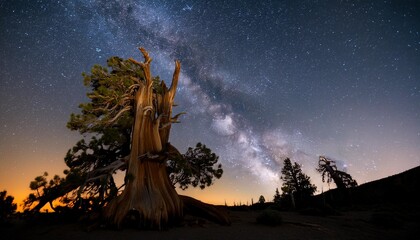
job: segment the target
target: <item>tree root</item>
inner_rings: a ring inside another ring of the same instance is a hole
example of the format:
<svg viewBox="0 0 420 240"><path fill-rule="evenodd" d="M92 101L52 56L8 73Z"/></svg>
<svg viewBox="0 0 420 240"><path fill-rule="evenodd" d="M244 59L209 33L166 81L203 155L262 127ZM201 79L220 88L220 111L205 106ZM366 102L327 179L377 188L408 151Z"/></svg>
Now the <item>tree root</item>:
<svg viewBox="0 0 420 240"><path fill-rule="evenodd" d="M188 214L195 217L203 218L215 223L225 226L230 226L231 224L230 218L227 209L221 206L217 206L210 204L205 203L201 201L191 197L182 195L179 195L180 200L183 202L183 207L184 215ZM91 213L93 214L87 218L91 220L84 223L86 224L85 229L86 231L90 232L102 226L102 227L106 226L103 215L96 213ZM123 227L128 227L126 226L120 226ZM116 229L121 229L120 227Z"/></svg>
<svg viewBox="0 0 420 240"><path fill-rule="evenodd" d="M191 197L179 195L180 198L183 203L184 209L184 214L189 214L197 217L201 217L222 225L230 225L231 223L228 213L223 207L221 207L205 203Z"/></svg>

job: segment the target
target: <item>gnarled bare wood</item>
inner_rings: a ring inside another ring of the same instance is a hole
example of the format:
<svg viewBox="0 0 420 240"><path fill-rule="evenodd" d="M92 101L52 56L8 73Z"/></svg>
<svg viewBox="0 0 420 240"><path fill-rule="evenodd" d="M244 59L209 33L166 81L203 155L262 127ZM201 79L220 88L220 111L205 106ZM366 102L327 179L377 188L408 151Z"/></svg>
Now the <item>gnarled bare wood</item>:
<svg viewBox="0 0 420 240"><path fill-rule="evenodd" d="M198 200L191 197L180 195L180 197L182 200L184 205L184 209L187 213L191 215L205 218L213 221L222 225L230 225L231 223L228 212L225 208L218 206L211 205Z"/></svg>
<svg viewBox="0 0 420 240"><path fill-rule="evenodd" d="M139 216L141 226L148 228L161 228L173 220L181 218L183 213L182 208L182 203L170 181L166 169L166 165L160 161L156 161L152 156L163 152L168 142L170 127L161 128L161 126L170 123L174 98L180 70L180 63L176 61L174 74L170 90L162 83L163 91L161 96L157 97L158 93L154 93L152 88L153 82L152 75L150 71L150 64L152 60L146 50L140 48L144 58L144 62L138 62L133 59L129 60L143 69L145 78L145 84L141 84L135 94L134 104L135 118L131 143L131 151L127 171L127 181L126 186L121 195L112 201L106 208L105 215L111 222L120 225L129 212L137 212Z"/></svg>

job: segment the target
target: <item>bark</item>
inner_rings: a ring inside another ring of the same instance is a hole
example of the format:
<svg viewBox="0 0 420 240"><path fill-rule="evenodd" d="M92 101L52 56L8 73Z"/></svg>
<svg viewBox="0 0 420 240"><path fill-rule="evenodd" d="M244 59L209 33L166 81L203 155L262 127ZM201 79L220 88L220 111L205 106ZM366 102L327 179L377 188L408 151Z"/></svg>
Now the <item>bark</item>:
<svg viewBox="0 0 420 240"><path fill-rule="evenodd" d="M39 212L43 206L44 207L47 204L52 202L56 199L61 197L70 192L78 188L82 183L83 182L77 183L79 182L75 182L71 183L66 183L62 185L52 187L52 188L48 190L48 194L45 194L39 198L39 201L35 207L30 210L33 212Z"/></svg>
<svg viewBox="0 0 420 240"><path fill-rule="evenodd" d="M177 85L180 68L180 63L176 61L171 87L169 89L162 83L163 93L154 93L152 87L152 78L150 70L150 65L151 59L146 51L141 48L144 58L144 62L140 63L130 58L132 62L141 66L144 72L145 82L140 82L140 87L136 93L134 102L135 118L131 143L131 149L126 176L127 184L121 195L111 201L105 210L105 217L118 226L122 224L126 216L135 212L139 222L139 227L144 228L154 228L161 229L173 221L177 221L183 214L181 201L169 179L166 169L165 159L166 151L165 146L167 146L172 121L176 120L171 117L174 98Z"/></svg>

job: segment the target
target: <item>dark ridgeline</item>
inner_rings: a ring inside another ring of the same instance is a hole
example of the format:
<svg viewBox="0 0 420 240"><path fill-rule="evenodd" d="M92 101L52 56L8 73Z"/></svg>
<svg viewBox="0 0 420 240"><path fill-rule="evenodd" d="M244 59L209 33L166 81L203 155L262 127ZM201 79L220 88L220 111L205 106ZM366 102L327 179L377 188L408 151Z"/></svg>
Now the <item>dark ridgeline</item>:
<svg viewBox="0 0 420 240"><path fill-rule="evenodd" d="M386 204L398 205L402 206L406 204L411 205L415 204L420 205L420 197L419 193L420 185L420 166L416 167L398 174L363 184L356 187L341 190L339 189L333 189L318 195L314 198L319 202L324 202L332 206L361 205Z"/></svg>

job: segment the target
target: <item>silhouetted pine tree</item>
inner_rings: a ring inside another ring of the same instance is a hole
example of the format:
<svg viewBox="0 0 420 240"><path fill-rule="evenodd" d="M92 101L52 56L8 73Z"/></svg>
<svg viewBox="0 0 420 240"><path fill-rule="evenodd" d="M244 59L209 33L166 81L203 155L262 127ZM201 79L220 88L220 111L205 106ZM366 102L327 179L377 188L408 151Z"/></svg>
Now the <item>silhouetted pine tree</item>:
<svg viewBox="0 0 420 240"><path fill-rule="evenodd" d="M292 164L291 160L287 157L284 161L284 165L281 172L282 174L281 179L283 180L283 184L281 188L282 192L282 198L286 200L294 207L301 207L306 204L306 203L316 190L316 186L310 183L310 177L303 173L301 169L301 166L297 163Z"/></svg>

